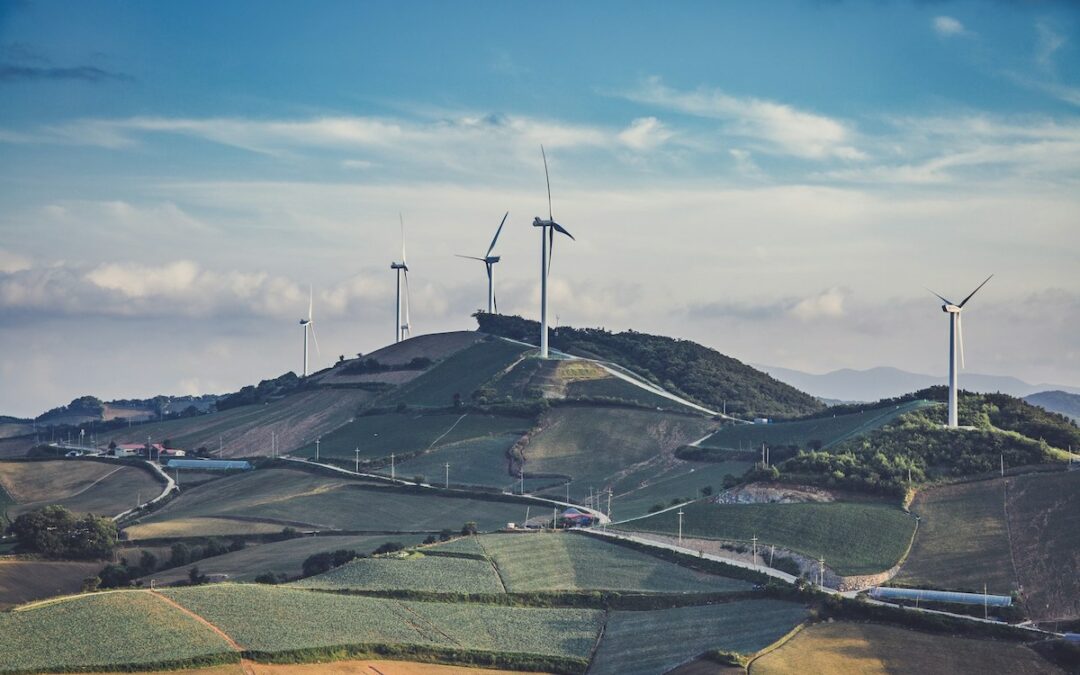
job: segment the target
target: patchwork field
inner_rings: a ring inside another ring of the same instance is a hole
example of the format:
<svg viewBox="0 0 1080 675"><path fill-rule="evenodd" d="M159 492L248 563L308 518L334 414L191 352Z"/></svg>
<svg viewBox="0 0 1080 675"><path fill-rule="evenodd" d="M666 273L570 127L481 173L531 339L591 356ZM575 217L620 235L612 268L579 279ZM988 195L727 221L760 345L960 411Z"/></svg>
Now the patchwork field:
<svg viewBox="0 0 1080 675"><path fill-rule="evenodd" d="M417 591L447 593L496 594L505 590L493 565L488 561L469 558L414 554L404 557L392 557L359 559L323 574L300 581L293 585L305 588L336 589L343 588L363 590L400 589Z"/></svg>
<svg viewBox="0 0 1080 675"><path fill-rule="evenodd" d="M551 410L542 417L539 433L534 434L524 449L526 473L558 474L572 478L571 497L580 501L588 494L590 486L600 487L619 480L635 469L634 465L651 460L662 454L672 454L675 449L704 435L712 423L703 418L641 409L587 406L563 406Z"/></svg>
<svg viewBox="0 0 1080 675"><path fill-rule="evenodd" d="M225 654L232 651L228 643L211 629L160 598L142 590L125 592L93 594L37 606L16 612L0 613L0 671L49 671L98 667L125 667L130 669L163 667L192 658Z"/></svg>
<svg viewBox="0 0 1080 675"><path fill-rule="evenodd" d="M0 558L0 612L22 603L60 595L76 593L81 590L83 579L96 574L104 564L100 562L80 562L8 559Z"/></svg>
<svg viewBox="0 0 1080 675"><path fill-rule="evenodd" d="M895 506L873 503L716 504L708 501L699 501L684 507L683 536L749 542L755 534L761 546L774 544L814 558L824 555L826 564L838 574L846 576L877 573L888 569L897 563L907 549L915 526L915 520ZM678 517L676 511L672 510L616 525L621 529L668 534L678 534Z"/></svg>
<svg viewBox="0 0 1080 675"><path fill-rule="evenodd" d="M812 441L820 441L824 447L867 433L883 426L903 414L931 404L925 401L912 401L897 406L832 417L824 417L800 421L785 422L760 425L742 424L726 426L701 443L701 447L729 450L750 450L759 449L762 443L772 446L793 445L805 447Z"/></svg>
<svg viewBox="0 0 1080 675"><path fill-rule="evenodd" d="M44 461L0 461L0 485L14 503L6 505L7 516L12 519L22 513L53 504L60 504L74 511L112 516L135 506L140 498L144 503L161 492L162 486L150 472L139 467L100 461L70 460L48 460ZM6 509L0 503L0 511Z"/></svg>
<svg viewBox="0 0 1080 675"><path fill-rule="evenodd" d="M448 357L431 368L422 375L404 384L380 398L380 405L403 403L414 406L445 407L453 405L455 394L463 401L469 401L473 392L513 365L528 348L508 341L492 338L478 342Z"/></svg>
<svg viewBox="0 0 1080 675"><path fill-rule="evenodd" d="M901 584L925 588L982 592L984 582L992 594L1009 594L1017 588L1009 547L1009 537L1005 516L1005 485L1001 479L935 487L919 492L910 509L921 519L910 555L894 580Z"/></svg>
<svg viewBox="0 0 1080 675"><path fill-rule="evenodd" d="M168 439L177 447L192 450L202 447L216 453L221 442L221 457L267 456L271 454L272 437L276 437L278 454L289 453L350 421L373 396L371 392L358 389L321 389L300 392L270 403L245 406L188 418L141 424L100 435L103 442L144 442L149 434L155 441Z"/></svg>
<svg viewBox="0 0 1080 675"><path fill-rule="evenodd" d="M517 478L510 473L509 451L520 437L521 433L509 433L483 438L478 438L440 446L435 450L406 460L396 465L397 475L406 477L423 476L427 481L438 484L445 478L445 464L450 463L450 484L498 488L502 490L517 490ZM389 475L388 466L378 472Z"/></svg>
<svg viewBox="0 0 1080 675"><path fill-rule="evenodd" d="M779 648L753 661L749 669L750 675L801 675L807 673L828 673L838 675L866 675L902 673L948 673L978 675L997 673L1049 674L1062 672L1027 647L1014 643L960 638L929 634L892 626L858 623L838 622L808 626Z"/></svg>
<svg viewBox="0 0 1080 675"><path fill-rule="evenodd" d="M779 639L807 618L806 609L800 605L776 600L763 599L654 611L611 613L589 672L598 675L654 674L665 672L710 650L720 650L745 654L754 654ZM802 672L830 672L826 670L805 670Z"/></svg>
<svg viewBox="0 0 1080 675"><path fill-rule="evenodd" d="M1080 619L1080 470L1050 474L1032 474L1008 479L1007 508L1013 555L1020 583L1023 589L1022 598L1030 616L1038 620Z"/></svg>

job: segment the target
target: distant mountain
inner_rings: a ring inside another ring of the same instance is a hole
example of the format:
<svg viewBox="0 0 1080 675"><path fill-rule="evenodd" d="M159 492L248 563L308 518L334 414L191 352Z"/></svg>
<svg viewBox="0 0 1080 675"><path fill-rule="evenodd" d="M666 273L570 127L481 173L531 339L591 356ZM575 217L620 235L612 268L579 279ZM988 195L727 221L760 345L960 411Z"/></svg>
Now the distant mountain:
<svg viewBox="0 0 1080 675"><path fill-rule="evenodd" d="M811 374L796 370L772 366L758 365L757 367L777 379L822 399L846 401L872 401L899 396L914 391L945 383L945 377L913 373L890 367L878 367L865 370L842 369L823 374ZM969 391L984 393L998 392L1020 397L1050 390L1056 390L1073 394L1080 394L1080 388L1054 384L1043 384L1033 385L1011 376L996 376L962 372L960 378L962 388Z"/></svg>
<svg viewBox="0 0 1080 675"><path fill-rule="evenodd" d="M1052 412L1056 412L1069 417L1080 422L1080 395L1058 390L1054 391L1045 391L1025 396L1023 400Z"/></svg>

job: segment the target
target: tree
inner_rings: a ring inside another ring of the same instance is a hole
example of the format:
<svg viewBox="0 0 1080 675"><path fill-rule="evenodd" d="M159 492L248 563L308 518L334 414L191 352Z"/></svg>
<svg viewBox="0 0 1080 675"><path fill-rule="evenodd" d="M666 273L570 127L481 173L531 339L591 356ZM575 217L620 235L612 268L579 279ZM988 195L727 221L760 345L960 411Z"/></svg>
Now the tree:
<svg viewBox="0 0 1080 675"><path fill-rule="evenodd" d="M198 566L194 566L189 569L189 581L190 585L199 585L207 583L208 579L206 575L200 573Z"/></svg>
<svg viewBox="0 0 1080 675"><path fill-rule="evenodd" d="M83 580L82 587L82 592L94 592L100 587L101 579L96 576L88 577Z"/></svg>
<svg viewBox="0 0 1080 675"><path fill-rule="evenodd" d="M123 564L108 564L98 574L100 588L106 589L111 588L118 588L130 586L132 577L131 572L127 566Z"/></svg>
<svg viewBox="0 0 1080 675"><path fill-rule="evenodd" d="M117 528L112 520L88 514L79 518L67 509L58 505L51 505L19 516L10 528L21 546L51 558L100 559L110 557L117 544Z"/></svg>
<svg viewBox="0 0 1080 675"><path fill-rule="evenodd" d="M400 551L404 549L404 545L397 542L385 542L375 549L373 553L375 555L380 555Z"/></svg>
<svg viewBox="0 0 1080 675"><path fill-rule="evenodd" d="M462 526L461 531L462 536L476 535L478 531L478 527L476 521L468 521Z"/></svg>
<svg viewBox="0 0 1080 675"><path fill-rule="evenodd" d="M266 572L256 576L254 579L254 583L267 584L275 584L279 583L277 576L272 572Z"/></svg>
<svg viewBox="0 0 1080 675"><path fill-rule="evenodd" d="M185 542L178 542L173 544L170 550L170 566L176 567L188 564L192 559L190 547Z"/></svg>
<svg viewBox="0 0 1080 675"><path fill-rule="evenodd" d="M154 572L157 568L158 561L155 555L148 551L142 551L139 564L140 576L143 576Z"/></svg>

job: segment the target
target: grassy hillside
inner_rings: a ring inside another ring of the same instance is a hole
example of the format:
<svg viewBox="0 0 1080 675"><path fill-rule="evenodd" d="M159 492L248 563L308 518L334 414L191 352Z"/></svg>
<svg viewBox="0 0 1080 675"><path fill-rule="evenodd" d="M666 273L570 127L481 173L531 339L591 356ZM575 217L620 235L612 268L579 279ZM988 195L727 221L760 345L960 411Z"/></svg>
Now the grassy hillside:
<svg viewBox="0 0 1080 675"><path fill-rule="evenodd" d="M320 575L297 582L296 586L304 588L368 590L397 589L416 591L450 593L495 594L505 592L497 571L489 561L476 559L442 556L426 556L419 552L402 557L388 557L359 559Z"/></svg>
<svg viewBox="0 0 1080 675"><path fill-rule="evenodd" d="M450 356L421 375L380 398L380 404L389 405L404 403L411 406L444 407L453 405L456 400L467 402L473 399L473 393L514 364L526 350L525 347L502 340L491 338L476 343Z"/></svg>
<svg viewBox="0 0 1080 675"><path fill-rule="evenodd" d="M1040 620L1080 619L1080 470L1050 474L1034 474L1009 478L1006 501L1013 555L1025 606L1030 616Z"/></svg>
<svg viewBox="0 0 1080 675"><path fill-rule="evenodd" d="M431 451L416 456L396 464L397 475L409 477L420 476L438 485L445 479L445 464L450 463L450 485L476 486L516 491L519 478L511 473L510 450L521 437L520 433L511 432L459 441L449 444L441 444ZM384 465L378 472L389 475L389 467Z"/></svg>
<svg viewBox="0 0 1080 675"><path fill-rule="evenodd" d="M722 489L726 481L742 475L753 465L749 460L736 457L726 461L695 462L671 458L664 458L627 472L612 484L613 492L611 517L618 519L624 519L644 515L659 505L668 506L673 500L688 501L699 498L707 491L715 493ZM607 500L602 498L599 505L606 510Z"/></svg>
<svg viewBox="0 0 1080 675"><path fill-rule="evenodd" d="M1008 594L1016 589L1016 581L1009 550L1009 540L1005 509L1005 485L1001 479L935 487L920 492L910 508L921 520L911 553L894 581L900 584L926 588L982 592L984 582L992 594Z"/></svg>
<svg viewBox="0 0 1080 675"><path fill-rule="evenodd" d="M693 342L635 332L613 333L599 329L577 329L561 325L557 334L553 333L548 337L552 347L570 353L607 360L625 367L672 392L718 411L726 404L728 412L748 416L793 417L821 410L825 407L814 398L736 360ZM535 343L539 334L539 324L519 317L477 313L480 331Z"/></svg>
<svg viewBox="0 0 1080 675"><path fill-rule="evenodd" d="M869 503L717 504L707 501L699 501L684 507L683 536L749 542L755 534L760 546L774 544L814 558L824 556L827 565L841 575L871 574L884 571L896 564L906 551L914 529L914 520L898 508L884 504ZM674 510L619 524L619 528L637 531L678 534L678 516Z"/></svg>
<svg viewBox="0 0 1080 675"><path fill-rule="evenodd" d="M947 673L977 675L989 673L1013 673L1048 674L1061 672L1030 649L1020 644L937 635L877 624L839 622L809 626L779 648L753 661L749 669L750 675L801 675L807 673L828 673L838 675L882 675L894 673Z"/></svg>
<svg viewBox="0 0 1080 675"><path fill-rule="evenodd" d="M649 675L665 672L707 651L716 650L746 654L754 654L782 637L805 619L808 613L801 605L775 600L748 600L715 605L640 612L613 612L609 618L589 672L598 675Z"/></svg>
<svg viewBox="0 0 1080 675"><path fill-rule="evenodd" d="M161 492L162 486L150 472L140 467L101 461L75 460L48 460L44 461L0 461L0 485L13 503L5 507L0 503L0 511L6 510L8 518L13 519L22 513L53 504L60 504L73 511L111 516L131 508L141 501L147 501Z"/></svg>

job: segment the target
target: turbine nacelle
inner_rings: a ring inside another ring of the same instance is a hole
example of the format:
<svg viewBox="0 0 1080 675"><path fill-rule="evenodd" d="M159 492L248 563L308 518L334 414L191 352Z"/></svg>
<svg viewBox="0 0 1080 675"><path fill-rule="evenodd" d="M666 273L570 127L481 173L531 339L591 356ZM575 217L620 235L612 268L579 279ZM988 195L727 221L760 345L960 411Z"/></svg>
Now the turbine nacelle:
<svg viewBox="0 0 1080 675"><path fill-rule="evenodd" d="M303 319L299 320L299 325L304 326L308 325L308 324L312 323L312 319Z"/></svg>
<svg viewBox="0 0 1080 675"><path fill-rule="evenodd" d="M407 264L403 263L391 262L390 269L394 270L401 269L408 272L408 268Z"/></svg>
<svg viewBox="0 0 1080 675"><path fill-rule="evenodd" d="M961 307L954 304L946 304L942 306L942 311L948 313L959 313L963 310Z"/></svg>

